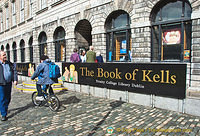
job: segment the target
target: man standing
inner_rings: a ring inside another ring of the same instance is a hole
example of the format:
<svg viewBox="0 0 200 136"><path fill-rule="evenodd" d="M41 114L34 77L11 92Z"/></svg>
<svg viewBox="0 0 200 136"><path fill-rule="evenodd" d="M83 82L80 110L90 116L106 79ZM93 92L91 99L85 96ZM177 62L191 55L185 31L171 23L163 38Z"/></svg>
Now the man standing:
<svg viewBox="0 0 200 136"><path fill-rule="evenodd" d="M16 68L15 68L14 64L8 61L7 62L7 57L5 52L4 51L0 51L0 109L2 117L1 119L2 121L6 121L7 119L7 113L9 102L10 104L11 96L12 83L14 80L14 84L17 85L18 80Z"/></svg>
<svg viewBox="0 0 200 136"><path fill-rule="evenodd" d="M96 53L92 50L94 50L94 47L92 46L90 46L90 50L86 53L86 62L90 63L94 63L96 59Z"/></svg>

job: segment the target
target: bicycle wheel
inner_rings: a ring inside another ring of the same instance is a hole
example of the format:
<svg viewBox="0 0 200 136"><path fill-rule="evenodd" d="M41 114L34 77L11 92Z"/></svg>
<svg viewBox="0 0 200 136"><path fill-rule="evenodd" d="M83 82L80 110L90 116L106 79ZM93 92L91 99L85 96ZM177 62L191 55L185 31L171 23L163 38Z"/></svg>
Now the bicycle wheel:
<svg viewBox="0 0 200 136"><path fill-rule="evenodd" d="M37 95L38 93L37 92L33 92L32 97L32 103L36 106L37 106L41 105L42 101L40 101L36 100Z"/></svg>
<svg viewBox="0 0 200 136"><path fill-rule="evenodd" d="M54 95L50 95L48 99L48 103L49 107L52 111L57 111L60 107L60 102L58 98Z"/></svg>

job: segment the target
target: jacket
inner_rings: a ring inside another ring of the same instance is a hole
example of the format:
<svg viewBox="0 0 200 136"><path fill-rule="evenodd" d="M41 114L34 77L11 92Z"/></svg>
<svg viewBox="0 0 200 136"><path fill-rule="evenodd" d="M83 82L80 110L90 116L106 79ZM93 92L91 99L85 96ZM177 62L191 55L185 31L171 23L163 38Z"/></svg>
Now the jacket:
<svg viewBox="0 0 200 136"><path fill-rule="evenodd" d="M43 85L47 85L51 84L50 85L58 82L58 81L57 77L56 79L51 79L49 76L49 65L51 62L52 61L48 59L43 62L39 64L31 78L33 80L37 77L39 77L37 83L38 84Z"/></svg>
<svg viewBox="0 0 200 136"><path fill-rule="evenodd" d="M75 52L75 53L72 54L70 58L70 61L73 62L80 62L80 58L79 54Z"/></svg>
<svg viewBox="0 0 200 136"><path fill-rule="evenodd" d="M86 62L93 63L95 62L96 58L96 53L93 51L88 51L86 54Z"/></svg>
<svg viewBox="0 0 200 136"><path fill-rule="evenodd" d="M103 57L100 55L96 57L97 62L102 63L103 61Z"/></svg>
<svg viewBox="0 0 200 136"><path fill-rule="evenodd" d="M11 73L11 77L12 75L11 81L18 81L18 77L15 65L9 61L4 62L7 63L8 63L10 67ZM6 82L4 78L4 73L3 75L4 71L3 73L3 67L1 63L0 64L0 74L1 72L0 77L0 85L6 85Z"/></svg>

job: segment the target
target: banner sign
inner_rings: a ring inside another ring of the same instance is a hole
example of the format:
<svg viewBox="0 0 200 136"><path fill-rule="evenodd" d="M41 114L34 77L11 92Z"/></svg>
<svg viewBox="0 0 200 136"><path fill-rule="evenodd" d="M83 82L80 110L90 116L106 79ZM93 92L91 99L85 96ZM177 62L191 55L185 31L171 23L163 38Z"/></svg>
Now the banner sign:
<svg viewBox="0 0 200 136"><path fill-rule="evenodd" d="M27 76L32 76L33 72L34 74L35 68L35 63L16 63L16 69L18 73L18 75Z"/></svg>
<svg viewBox="0 0 200 136"><path fill-rule="evenodd" d="M98 87L107 88L131 92L147 94L154 94L159 96L174 97L172 98L185 99L186 83L186 64L145 64L123 63L62 63L62 72L63 70L62 79L63 81L76 83L81 84L94 86Z"/></svg>

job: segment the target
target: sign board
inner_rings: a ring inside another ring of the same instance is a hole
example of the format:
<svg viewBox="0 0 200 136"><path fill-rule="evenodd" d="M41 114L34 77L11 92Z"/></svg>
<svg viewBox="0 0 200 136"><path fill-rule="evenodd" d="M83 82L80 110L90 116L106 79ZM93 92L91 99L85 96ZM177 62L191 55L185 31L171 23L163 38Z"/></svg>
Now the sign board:
<svg viewBox="0 0 200 136"><path fill-rule="evenodd" d="M35 63L16 63L16 68L18 75L27 76L32 76L33 72L34 74L35 68Z"/></svg>
<svg viewBox="0 0 200 136"><path fill-rule="evenodd" d="M63 81L67 82L71 82L85 85L89 85L98 87L107 88L131 92L147 94L153 94L159 96L174 97L172 98L185 99L186 83L186 64L146 64L124 63L62 63L62 70L63 72L62 77Z"/></svg>

